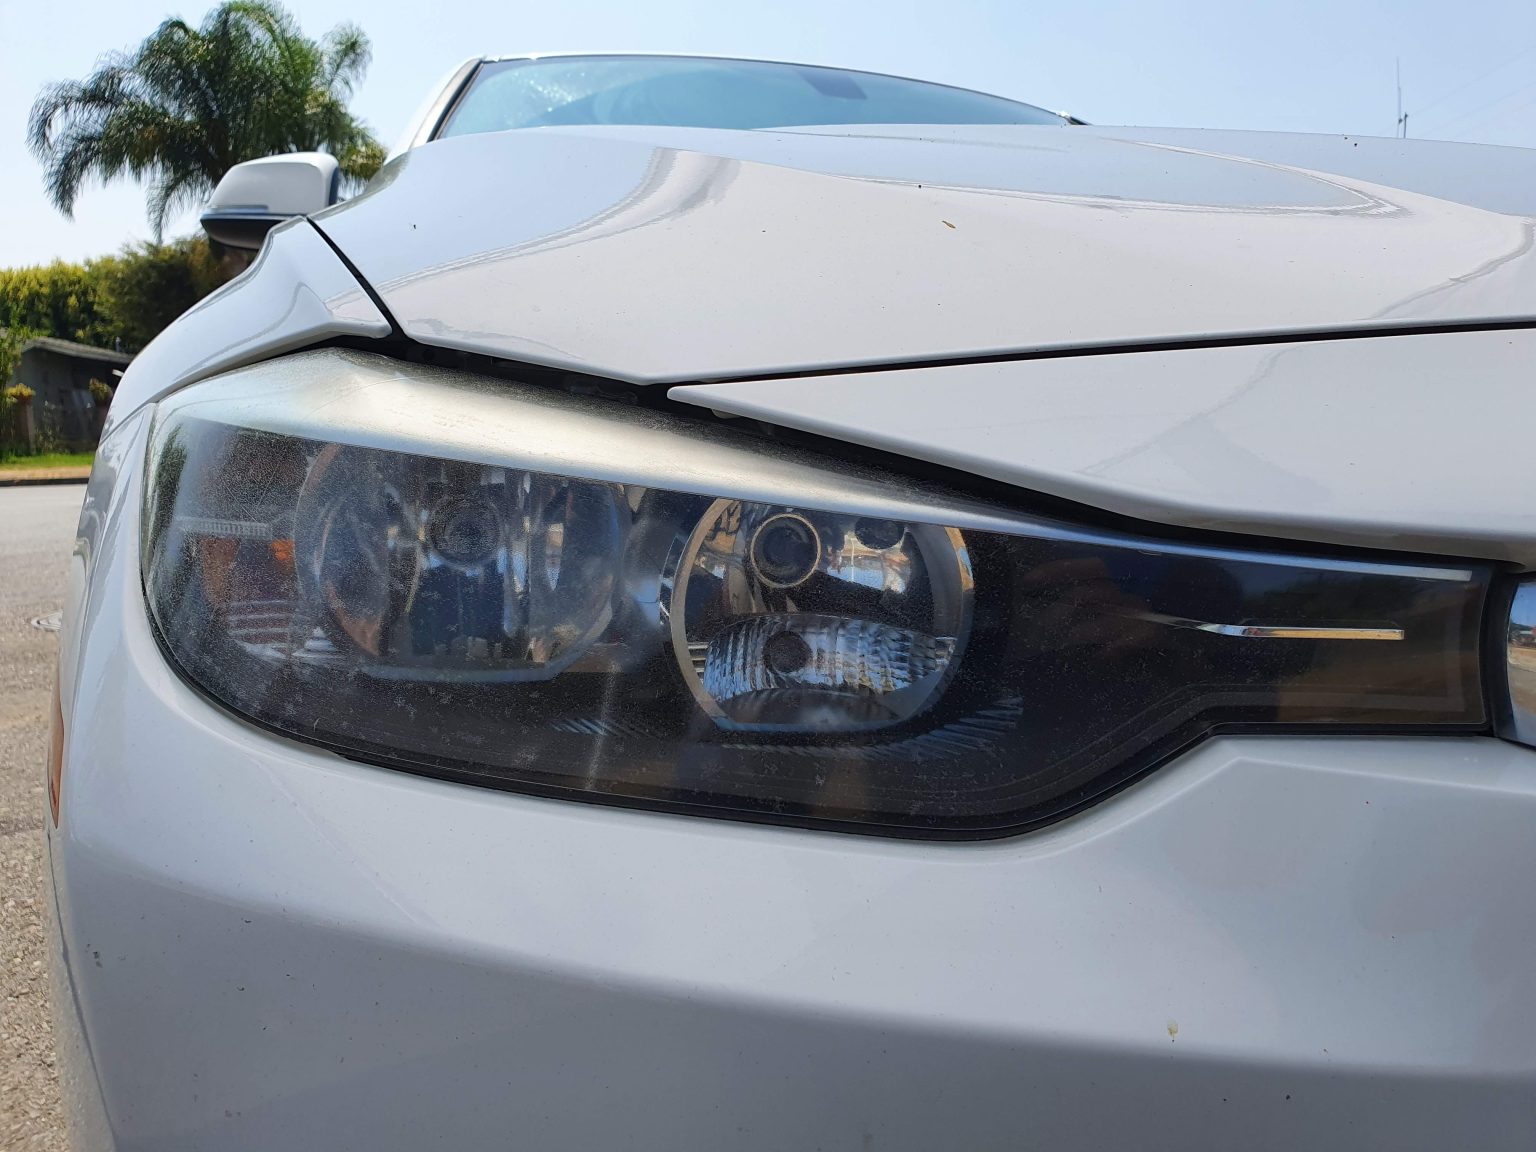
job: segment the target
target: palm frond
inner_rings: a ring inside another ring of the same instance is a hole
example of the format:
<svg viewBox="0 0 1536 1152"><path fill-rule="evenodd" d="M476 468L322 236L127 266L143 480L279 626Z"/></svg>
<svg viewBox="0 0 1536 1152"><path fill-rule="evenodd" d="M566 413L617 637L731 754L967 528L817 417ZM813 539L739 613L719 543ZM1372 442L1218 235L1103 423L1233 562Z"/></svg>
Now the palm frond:
<svg viewBox="0 0 1536 1152"><path fill-rule="evenodd" d="M28 120L28 146L43 164L45 188L59 210L69 216L83 188L93 180L105 182L126 176L147 184L147 210L157 236L170 215L207 195L234 163L267 155L298 150L327 150L338 156L350 184L370 177L382 158L383 148L346 107L372 58L368 38L353 24L338 25L318 41L305 37L290 12L269 0L225 0L194 27L179 19L166 19L133 51L106 55L87 78L51 84L39 94Z"/></svg>

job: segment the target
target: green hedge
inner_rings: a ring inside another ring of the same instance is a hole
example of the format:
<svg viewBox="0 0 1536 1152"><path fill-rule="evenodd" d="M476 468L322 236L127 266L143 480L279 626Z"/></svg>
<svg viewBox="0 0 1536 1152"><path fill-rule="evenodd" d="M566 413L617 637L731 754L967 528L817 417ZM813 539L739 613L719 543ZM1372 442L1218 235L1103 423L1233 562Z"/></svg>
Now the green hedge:
<svg viewBox="0 0 1536 1152"><path fill-rule="evenodd" d="M56 337L101 347L137 352L175 318L238 271L238 258L219 258L204 237L192 237L161 244L130 244L117 254L80 263L57 261L48 265L0 270L0 328Z"/></svg>

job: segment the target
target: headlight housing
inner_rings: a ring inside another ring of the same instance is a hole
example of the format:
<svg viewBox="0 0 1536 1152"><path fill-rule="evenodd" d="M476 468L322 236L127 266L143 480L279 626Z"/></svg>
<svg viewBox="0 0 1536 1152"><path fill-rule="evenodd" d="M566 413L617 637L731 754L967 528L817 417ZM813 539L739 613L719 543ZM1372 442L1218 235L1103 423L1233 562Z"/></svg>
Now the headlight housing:
<svg viewBox="0 0 1536 1152"><path fill-rule="evenodd" d="M1069 526L660 413L349 353L296 355L187 389L160 406L151 439L143 556L146 597L163 647L192 682L227 708L276 731L378 764L537 793L895 834L960 837L1004 834L1055 818L1116 787L1179 748L1216 730L1469 731L1485 726L1476 643L1490 572L1480 565L1402 564L1205 547Z"/></svg>

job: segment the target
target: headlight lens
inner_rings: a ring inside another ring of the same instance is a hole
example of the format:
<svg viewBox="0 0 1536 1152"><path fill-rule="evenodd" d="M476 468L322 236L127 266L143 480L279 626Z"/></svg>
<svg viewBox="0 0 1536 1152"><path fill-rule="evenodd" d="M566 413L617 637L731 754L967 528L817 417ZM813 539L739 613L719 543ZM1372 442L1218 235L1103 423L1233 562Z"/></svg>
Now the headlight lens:
<svg viewBox="0 0 1536 1152"><path fill-rule="evenodd" d="M191 389L160 412L152 439L144 554L146 594L161 641L188 678L228 708L276 730L365 760L536 792L915 835L990 836L1052 819L1111 789L1192 740L1219 729L1403 730L1484 725L1476 640L1489 573L1479 566L1400 565L1210 549L1069 527L858 474L839 498L838 465L648 414L634 414L636 451L673 445L677 455L625 464L603 453L617 406L428 374L369 357L314 358L250 402L250 373ZM474 405L505 426L466 445L463 422L412 432L393 426L411 416L397 405L294 428L295 395L336 373L379 377L423 405ZM551 421L566 435L561 470L546 468ZM520 419L542 454L518 451ZM711 472L687 453L729 463ZM761 461L758 489L741 482Z"/></svg>
<svg viewBox="0 0 1536 1152"><path fill-rule="evenodd" d="M610 622L623 557L622 490L615 485L407 456L364 448L252 436L226 446L236 456L280 460L283 470L305 475L294 500L291 527L296 602L306 606L299 627L314 627L348 660L372 676L408 679L544 680L553 677L587 653Z"/></svg>
<svg viewBox="0 0 1536 1152"><path fill-rule="evenodd" d="M919 715L936 700L962 652L970 625L972 580L965 540L955 529L722 499L709 505L697 519L671 578L667 609L673 651L687 654L678 665L699 706L721 729L844 732L887 727Z"/></svg>

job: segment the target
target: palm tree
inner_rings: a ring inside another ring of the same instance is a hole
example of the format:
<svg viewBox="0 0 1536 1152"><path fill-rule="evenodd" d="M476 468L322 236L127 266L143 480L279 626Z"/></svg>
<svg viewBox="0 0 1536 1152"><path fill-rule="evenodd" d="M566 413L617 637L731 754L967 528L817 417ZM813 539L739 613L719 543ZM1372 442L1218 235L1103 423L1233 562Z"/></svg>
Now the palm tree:
<svg viewBox="0 0 1536 1152"><path fill-rule="evenodd" d="M203 201L230 167L245 160L283 152L321 150L337 155L344 175L353 186L369 178L381 163L385 152L366 127L347 110L347 103L371 58L368 38L355 25L341 24L317 42L305 36L291 15L272 0L225 0L196 29L179 19L168 19L134 51L109 54L86 79L52 84L39 95L29 119L29 145L44 165L47 194L68 217L83 187L91 177L106 182L126 174L148 183L147 210L157 241L168 218L180 209Z"/></svg>

